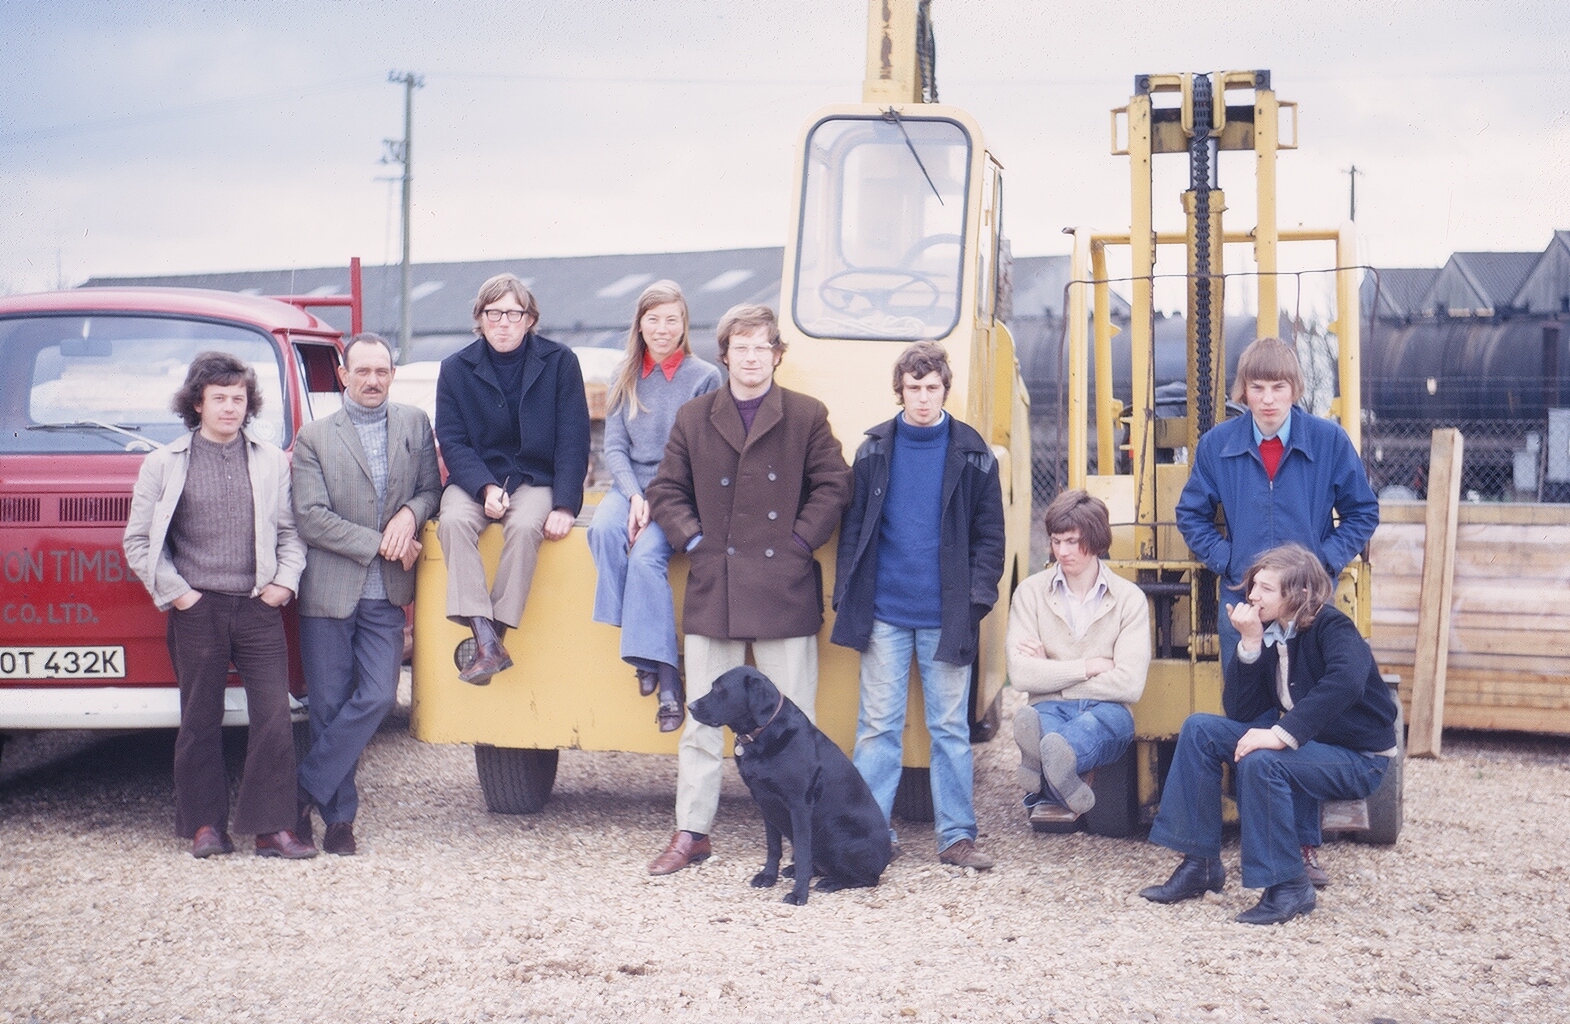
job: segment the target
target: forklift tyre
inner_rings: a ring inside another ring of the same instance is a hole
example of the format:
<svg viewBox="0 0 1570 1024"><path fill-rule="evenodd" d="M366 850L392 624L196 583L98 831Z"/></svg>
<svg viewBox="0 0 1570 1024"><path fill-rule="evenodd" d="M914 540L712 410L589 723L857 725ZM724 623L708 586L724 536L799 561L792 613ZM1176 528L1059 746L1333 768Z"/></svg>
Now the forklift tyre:
<svg viewBox="0 0 1570 1024"><path fill-rule="evenodd" d="M1404 764L1406 752L1404 714L1398 697L1395 692L1397 715L1395 726L1398 743L1396 755L1392 757L1379 787L1366 798L1369 826L1368 830L1352 833L1352 838L1363 843L1392 846L1397 840L1402 827L1404 812Z"/></svg>
<svg viewBox="0 0 1570 1024"><path fill-rule="evenodd" d="M1085 828L1090 834L1123 839L1136 831L1139 821L1139 812L1137 786L1137 744L1132 743L1116 761L1096 767L1092 788L1096 799L1094 806L1082 816Z"/></svg>
<svg viewBox="0 0 1570 1024"><path fill-rule="evenodd" d="M508 814L530 814L539 812L549 798L557 773L559 751L497 747L483 744L474 746L478 778L487 808L491 813Z"/></svg>

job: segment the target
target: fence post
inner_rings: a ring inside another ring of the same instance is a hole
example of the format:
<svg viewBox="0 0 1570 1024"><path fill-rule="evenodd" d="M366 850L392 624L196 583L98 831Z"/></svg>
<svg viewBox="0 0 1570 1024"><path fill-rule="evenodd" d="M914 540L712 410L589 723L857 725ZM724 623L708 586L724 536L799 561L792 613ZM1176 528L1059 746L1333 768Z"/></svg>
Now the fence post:
<svg viewBox="0 0 1570 1024"><path fill-rule="evenodd" d="M1407 754L1416 757L1440 757L1441 748L1458 514L1458 503L1462 471L1463 437L1454 427L1433 430L1428 481L1424 553Z"/></svg>

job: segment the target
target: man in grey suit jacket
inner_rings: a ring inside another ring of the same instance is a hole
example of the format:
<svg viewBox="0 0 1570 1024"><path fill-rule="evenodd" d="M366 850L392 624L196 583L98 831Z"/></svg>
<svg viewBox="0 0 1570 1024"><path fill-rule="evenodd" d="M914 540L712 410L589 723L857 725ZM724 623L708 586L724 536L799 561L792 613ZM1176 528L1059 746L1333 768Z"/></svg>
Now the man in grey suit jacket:
<svg viewBox="0 0 1570 1024"><path fill-rule="evenodd" d="M394 370L390 345L381 336L366 333L350 338L338 376L347 390L342 411L304 426L296 439L293 462L293 499L299 534L309 547L300 587L300 640L308 687L312 747L298 766L299 816L296 832L310 842L312 807L318 809L326 827L322 848L331 854L352 855L356 847L352 826L359 802L354 777L358 759L396 699L405 623L403 608L414 599L414 563L421 547L416 533L438 508L442 491L431 424L422 410L387 401Z"/></svg>

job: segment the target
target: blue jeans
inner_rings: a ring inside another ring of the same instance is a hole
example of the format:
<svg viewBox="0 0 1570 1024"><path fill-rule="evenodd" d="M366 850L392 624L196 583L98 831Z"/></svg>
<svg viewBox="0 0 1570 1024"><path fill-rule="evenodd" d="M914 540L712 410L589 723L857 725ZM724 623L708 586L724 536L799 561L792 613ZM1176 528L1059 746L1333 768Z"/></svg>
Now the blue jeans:
<svg viewBox="0 0 1570 1024"><path fill-rule="evenodd" d="M1232 625L1226 609L1245 600L1243 592L1229 590L1225 579L1220 582L1221 602L1218 618L1218 629L1223 676L1235 657L1240 635ZM1320 802L1304 794L1294 794L1294 811L1300 845L1317 847L1322 845ZM1275 723L1273 719L1267 725Z"/></svg>
<svg viewBox="0 0 1570 1024"><path fill-rule="evenodd" d="M931 787L939 851L962 839L976 839L977 829L973 800L973 766L968 714L971 667L940 662L934 657L941 633L940 628L908 629L874 620L868 645L860 660L860 705L853 762L871 790L886 819L890 819L902 768L902 740L913 651L920 672L927 728L931 738Z"/></svg>
<svg viewBox="0 0 1570 1024"><path fill-rule="evenodd" d="M613 489L604 495L588 528L588 542L598 574L593 615L593 621L621 627L621 657L637 668L653 671L659 663L677 666L678 658L673 593L668 578L668 564L673 550L658 524L651 520L629 552L627 543L628 497Z"/></svg>
<svg viewBox="0 0 1570 1024"><path fill-rule="evenodd" d="M385 600L360 600L353 615L343 619L300 615L301 654L308 687L311 750L297 768L298 783L318 804L324 823L351 822L356 816L358 801L355 774L359 757L396 701L406 619L403 609Z"/></svg>
<svg viewBox="0 0 1570 1024"><path fill-rule="evenodd" d="M1048 701L1030 705L1041 721L1043 735L1056 732L1062 736L1076 754L1076 774L1083 775L1097 767L1117 761L1134 737L1135 728L1132 713L1120 703L1092 700ZM1040 792L1025 796L1026 807L1047 800Z"/></svg>
<svg viewBox="0 0 1570 1024"><path fill-rule="evenodd" d="M1256 750L1235 765L1242 854L1242 884L1248 888L1263 888L1297 878L1303 873L1294 810L1294 795L1302 793L1316 800L1365 798L1378 787L1390 759L1368 755L1342 747L1310 741L1298 749ZM1163 788L1158 814L1150 832L1149 841L1187 855L1211 858L1220 857L1222 826L1222 764L1232 762L1235 746L1244 733L1263 724L1238 722L1216 715L1192 714L1182 726L1174 759Z"/></svg>

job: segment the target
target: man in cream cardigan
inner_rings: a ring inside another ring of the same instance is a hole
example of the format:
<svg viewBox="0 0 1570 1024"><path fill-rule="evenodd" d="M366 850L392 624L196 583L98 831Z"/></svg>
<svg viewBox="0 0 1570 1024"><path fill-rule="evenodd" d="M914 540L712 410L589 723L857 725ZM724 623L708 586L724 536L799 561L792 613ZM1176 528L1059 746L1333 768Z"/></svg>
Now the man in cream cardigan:
<svg viewBox="0 0 1570 1024"><path fill-rule="evenodd" d="M1096 797L1082 776L1098 766L1118 760L1135 735L1130 707L1142 694L1152 651L1147 600L1136 585L1108 570L1101 561L1112 541L1106 504L1082 490L1068 490L1050 502L1044 517L1054 562L1019 585L1012 600L1007 635L1008 671L1011 685L1030 694L1030 702L1015 718L1015 738L1021 749L1020 778L1033 821L1060 821L1093 808Z"/></svg>

